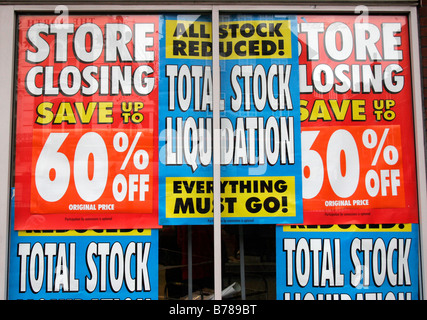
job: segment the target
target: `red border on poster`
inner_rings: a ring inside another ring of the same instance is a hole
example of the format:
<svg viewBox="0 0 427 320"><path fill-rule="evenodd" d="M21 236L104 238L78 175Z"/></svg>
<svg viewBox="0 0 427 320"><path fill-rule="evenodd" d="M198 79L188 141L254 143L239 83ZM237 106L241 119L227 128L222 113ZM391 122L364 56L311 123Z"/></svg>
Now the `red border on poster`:
<svg viewBox="0 0 427 320"><path fill-rule="evenodd" d="M15 230L158 228L158 36L159 17L155 15L121 16L97 16L19 16L19 29L17 83L17 113L15 175L16 205Z"/></svg>
<svg viewBox="0 0 427 320"><path fill-rule="evenodd" d="M418 223L417 191L415 158L409 34L407 17L403 16L317 16L298 16L300 49L300 82L303 172L303 188L304 224L350 224L389 223Z"/></svg>

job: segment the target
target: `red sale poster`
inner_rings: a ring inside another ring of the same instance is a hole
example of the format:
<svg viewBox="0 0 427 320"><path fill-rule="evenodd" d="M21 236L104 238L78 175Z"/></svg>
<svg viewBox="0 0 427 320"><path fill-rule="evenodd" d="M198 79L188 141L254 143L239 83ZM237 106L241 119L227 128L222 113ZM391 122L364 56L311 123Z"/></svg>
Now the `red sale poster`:
<svg viewBox="0 0 427 320"><path fill-rule="evenodd" d="M304 224L403 223L417 223L418 219L411 78L408 26L407 18L403 16L367 16L362 18L353 16L309 16L299 16L300 75Z"/></svg>
<svg viewBox="0 0 427 320"><path fill-rule="evenodd" d="M158 228L158 152L158 16L68 16L65 21L54 16L20 16L19 21L19 31L16 105L17 109L15 176L16 202L15 230L152 228Z"/></svg>

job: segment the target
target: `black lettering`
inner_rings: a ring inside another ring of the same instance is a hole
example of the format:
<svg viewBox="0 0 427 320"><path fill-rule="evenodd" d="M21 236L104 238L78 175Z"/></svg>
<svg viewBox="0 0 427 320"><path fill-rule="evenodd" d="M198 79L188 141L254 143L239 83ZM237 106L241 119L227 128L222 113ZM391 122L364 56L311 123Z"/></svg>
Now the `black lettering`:
<svg viewBox="0 0 427 320"><path fill-rule="evenodd" d="M237 198L230 198L228 197L223 200L227 203L228 207L228 213L234 213L234 205L237 201Z"/></svg>
<svg viewBox="0 0 427 320"><path fill-rule="evenodd" d="M194 28L194 24L191 24L189 27L189 37L193 37L198 38L199 36L199 34L195 32Z"/></svg>
<svg viewBox="0 0 427 320"><path fill-rule="evenodd" d="M270 37L274 37L276 33L277 38L278 37L283 37L282 32L281 34L280 29L282 25L282 23L276 23L278 24L270 23L269 25L270 33Z"/></svg>
<svg viewBox="0 0 427 320"><path fill-rule="evenodd" d="M259 203L260 199L256 197L250 197L246 202L246 208L248 212L252 213L256 213L260 211L262 207L262 205L263 204Z"/></svg>
<svg viewBox="0 0 427 320"><path fill-rule="evenodd" d="M199 56L199 41L189 41L189 56Z"/></svg>
<svg viewBox="0 0 427 320"><path fill-rule="evenodd" d="M226 38L228 36L227 25L219 25L219 38L222 39Z"/></svg>
<svg viewBox="0 0 427 320"><path fill-rule="evenodd" d="M176 193L182 193L181 186L181 181L174 181L173 184L173 192Z"/></svg>
<svg viewBox="0 0 427 320"><path fill-rule="evenodd" d="M178 214L181 212L185 214L188 210L188 213L195 213L194 208L193 198L186 198L184 203L183 198L177 198L175 204L174 210L174 214Z"/></svg>
<svg viewBox="0 0 427 320"><path fill-rule="evenodd" d="M246 51L242 51L241 47L244 47L246 45L246 41L238 41L235 45L235 53L239 56L243 56L241 57L245 56Z"/></svg>
<svg viewBox="0 0 427 320"><path fill-rule="evenodd" d="M186 46L186 42L181 40L174 40L173 43L173 55L187 56L186 51L185 53Z"/></svg>
<svg viewBox="0 0 427 320"><path fill-rule="evenodd" d="M239 26L239 24L231 24L227 27L229 27L230 30L231 28L231 34L232 38L236 38L237 37L237 33L236 31L238 30Z"/></svg>
<svg viewBox="0 0 427 320"><path fill-rule="evenodd" d="M210 35L208 32L207 34L205 28L206 26L202 24L200 26L200 38L209 38L210 36Z"/></svg>
<svg viewBox="0 0 427 320"><path fill-rule="evenodd" d="M252 40L248 42L248 54L251 56L258 56L260 55L259 50L259 41L257 40Z"/></svg>
<svg viewBox="0 0 427 320"><path fill-rule="evenodd" d="M208 42L202 42L201 45L201 53L203 57L208 57L212 56L212 43Z"/></svg>
<svg viewBox="0 0 427 320"><path fill-rule="evenodd" d="M276 51L277 46L276 45L273 41L269 40L263 40L262 43L262 55L273 55Z"/></svg>
<svg viewBox="0 0 427 320"><path fill-rule="evenodd" d="M286 191L287 190L287 186L286 181L282 180L277 180L279 181L276 181L274 185L274 190L275 188L276 192L280 192L281 193Z"/></svg>
<svg viewBox="0 0 427 320"><path fill-rule="evenodd" d="M210 198L203 198L197 198L196 201L196 209L198 213L205 214L210 211L210 205L211 201ZM202 201L204 200L204 207Z"/></svg>
<svg viewBox="0 0 427 320"><path fill-rule="evenodd" d="M232 53L233 49L232 46L232 42L228 42L224 44L224 42L220 42L219 44L219 48L220 54L222 57L229 57ZM224 48L224 45L226 45L226 48Z"/></svg>
<svg viewBox="0 0 427 320"><path fill-rule="evenodd" d="M267 36L267 32L263 32L262 29L267 27L266 23L261 23L257 26L256 31L259 36L265 37Z"/></svg>
<svg viewBox="0 0 427 320"><path fill-rule="evenodd" d="M272 180L261 180L260 183L260 192L264 193L266 192L271 193L273 191L273 187Z"/></svg>
<svg viewBox="0 0 427 320"><path fill-rule="evenodd" d="M280 207L280 201L277 199L273 197L268 197L268 198L264 200L264 208L267 212L272 213L273 213L277 212Z"/></svg>
<svg viewBox="0 0 427 320"><path fill-rule="evenodd" d="M191 181L189 184L187 181L183 181L183 184L187 193L191 193L194 187L195 183L195 181Z"/></svg>
<svg viewBox="0 0 427 320"><path fill-rule="evenodd" d="M175 37L183 36L184 37L188 37L187 32L186 34L186 29L183 23L177 23L177 26L175 31L173 35Z"/></svg>
<svg viewBox="0 0 427 320"><path fill-rule="evenodd" d="M255 32L255 29L253 25L248 23L244 24L243 24L240 29L240 34L244 37L248 38L252 36Z"/></svg>

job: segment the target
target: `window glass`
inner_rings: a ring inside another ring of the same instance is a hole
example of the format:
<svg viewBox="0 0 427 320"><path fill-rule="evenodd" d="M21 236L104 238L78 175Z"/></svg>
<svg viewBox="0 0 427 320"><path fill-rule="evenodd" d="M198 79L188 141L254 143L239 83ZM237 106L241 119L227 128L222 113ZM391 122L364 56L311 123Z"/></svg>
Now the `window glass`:
<svg viewBox="0 0 427 320"><path fill-rule="evenodd" d="M401 15L358 15L219 14L219 61L213 61L213 22L210 14L163 13L155 14L62 15L17 15L17 31L14 163L12 185L8 299L121 299L202 300L214 298L214 268L220 264L223 299L244 300L419 299L418 212L408 17ZM220 140L221 244L213 241L213 142ZM220 104L214 107L213 74L220 70ZM220 131L213 130L213 108L220 110ZM214 256L215 246L221 246L221 261Z"/></svg>

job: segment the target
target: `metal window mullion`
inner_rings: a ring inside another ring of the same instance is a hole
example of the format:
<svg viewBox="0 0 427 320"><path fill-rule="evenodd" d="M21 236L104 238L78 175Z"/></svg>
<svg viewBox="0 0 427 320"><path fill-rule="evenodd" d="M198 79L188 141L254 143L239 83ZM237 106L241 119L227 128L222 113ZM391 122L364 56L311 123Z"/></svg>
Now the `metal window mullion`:
<svg viewBox="0 0 427 320"><path fill-rule="evenodd" d="M192 238L192 226L190 225L188 226L187 227L187 267L188 273L187 271L188 283L188 300L193 300L193 261L192 257L193 253Z"/></svg>
<svg viewBox="0 0 427 320"><path fill-rule="evenodd" d="M221 150L220 139L220 79L219 52L219 33L217 32L219 29L219 11L217 6L213 6L212 11L212 39L213 87L213 134L213 194L214 216L214 300L221 300L222 282L221 257L221 209L220 205L221 195L221 177L220 154Z"/></svg>

